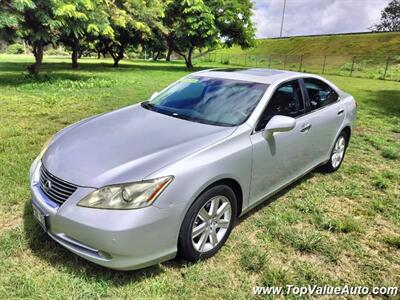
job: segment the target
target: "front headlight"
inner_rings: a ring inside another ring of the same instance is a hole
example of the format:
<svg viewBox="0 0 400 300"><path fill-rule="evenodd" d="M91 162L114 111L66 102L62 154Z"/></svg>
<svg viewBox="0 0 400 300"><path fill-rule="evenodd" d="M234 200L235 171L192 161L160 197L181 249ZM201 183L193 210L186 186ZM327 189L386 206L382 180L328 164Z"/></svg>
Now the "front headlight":
<svg viewBox="0 0 400 300"><path fill-rule="evenodd" d="M112 185L101 188L93 192L81 200L77 205L80 206L93 208L114 209L120 210L129 209L134 209L146 207L151 205L162 191L173 181L173 175L159 178L137 182L117 185Z"/></svg>

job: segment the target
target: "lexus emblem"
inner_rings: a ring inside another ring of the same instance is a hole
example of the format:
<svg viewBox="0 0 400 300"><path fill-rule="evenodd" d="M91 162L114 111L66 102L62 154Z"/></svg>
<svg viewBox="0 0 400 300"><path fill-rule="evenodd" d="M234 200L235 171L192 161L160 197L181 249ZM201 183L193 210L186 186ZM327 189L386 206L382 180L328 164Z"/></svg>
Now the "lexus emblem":
<svg viewBox="0 0 400 300"><path fill-rule="evenodd" d="M48 179L45 183L45 189L49 191L50 190L52 186L52 182L49 180Z"/></svg>

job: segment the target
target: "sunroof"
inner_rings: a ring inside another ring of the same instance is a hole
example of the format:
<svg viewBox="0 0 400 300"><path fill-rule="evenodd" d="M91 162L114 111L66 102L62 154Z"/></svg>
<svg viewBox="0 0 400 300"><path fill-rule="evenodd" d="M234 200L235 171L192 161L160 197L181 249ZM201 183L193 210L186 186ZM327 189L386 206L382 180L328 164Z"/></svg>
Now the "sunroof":
<svg viewBox="0 0 400 300"><path fill-rule="evenodd" d="M252 69L240 68L224 68L226 69L221 69L213 70L211 71L222 72L227 72L242 73L250 75L261 76L269 76L281 74L284 73L281 71L268 69L250 68Z"/></svg>

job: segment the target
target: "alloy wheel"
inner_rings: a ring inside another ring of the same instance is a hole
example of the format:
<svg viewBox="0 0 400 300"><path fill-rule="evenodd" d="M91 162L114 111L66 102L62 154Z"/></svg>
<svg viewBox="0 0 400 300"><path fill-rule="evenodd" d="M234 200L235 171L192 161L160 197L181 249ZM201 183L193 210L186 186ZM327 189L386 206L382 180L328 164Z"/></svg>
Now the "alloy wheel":
<svg viewBox="0 0 400 300"><path fill-rule="evenodd" d="M207 201L198 212L193 225L191 237L192 237L192 244L197 251L202 253L207 252L215 248L225 236L227 232L232 219L232 209L231 204L228 198L222 195L220 196L216 196Z"/></svg>
<svg viewBox="0 0 400 300"><path fill-rule="evenodd" d="M332 167L336 169L340 164L343 159L345 150L346 144L345 138L342 136L340 136L336 142L332 153L331 159Z"/></svg>

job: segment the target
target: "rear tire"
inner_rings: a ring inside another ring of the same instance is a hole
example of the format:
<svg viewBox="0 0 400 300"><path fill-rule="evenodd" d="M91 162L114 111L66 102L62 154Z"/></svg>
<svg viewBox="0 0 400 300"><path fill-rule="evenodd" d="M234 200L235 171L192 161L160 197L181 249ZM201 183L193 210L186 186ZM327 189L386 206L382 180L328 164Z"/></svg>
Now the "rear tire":
<svg viewBox="0 0 400 300"><path fill-rule="evenodd" d="M329 161L324 165L321 168L322 171L327 173L331 173L337 171L340 167L344 159L348 144L349 138L346 132L342 131L337 138L334 144L334 146L331 152Z"/></svg>
<svg viewBox="0 0 400 300"><path fill-rule="evenodd" d="M211 257L223 246L230 234L236 221L237 211L237 200L235 194L231 188L225 185L217 185L208 189L200 195L189 209L181 226L178 244L178 253L184 259L190 261L194 261Z"/></svg>

